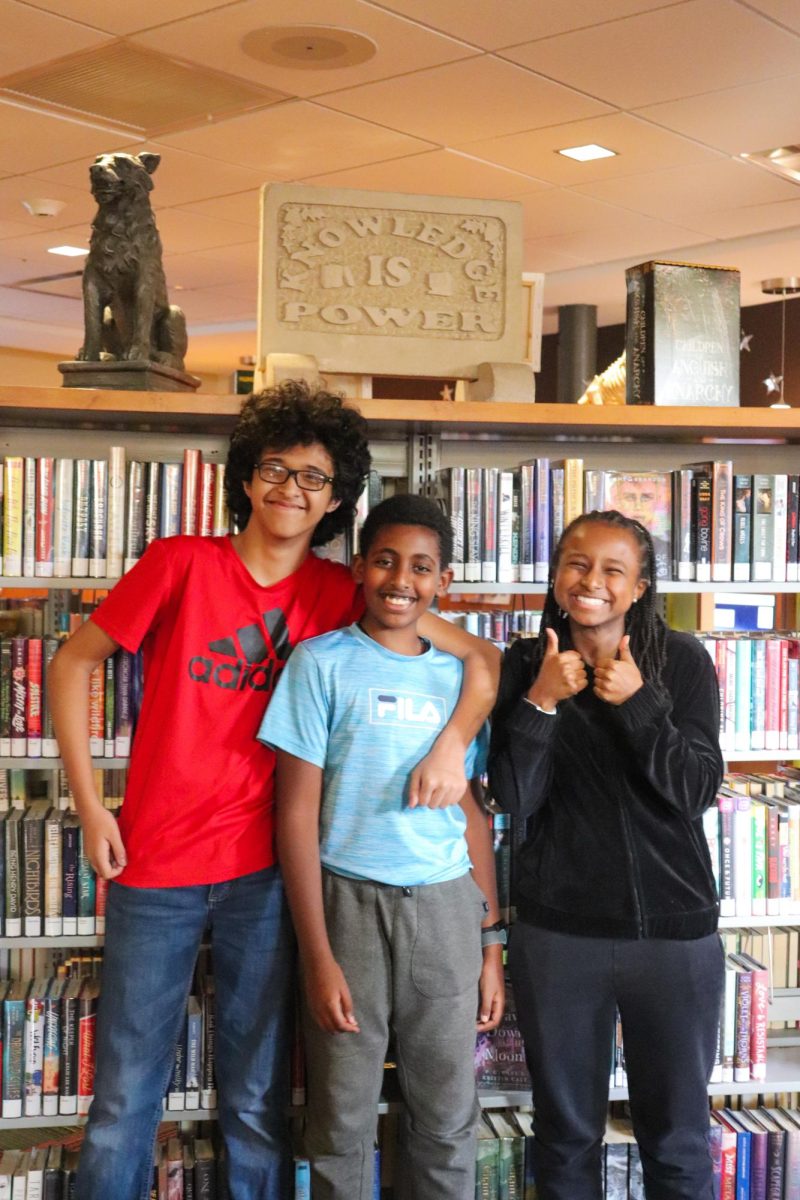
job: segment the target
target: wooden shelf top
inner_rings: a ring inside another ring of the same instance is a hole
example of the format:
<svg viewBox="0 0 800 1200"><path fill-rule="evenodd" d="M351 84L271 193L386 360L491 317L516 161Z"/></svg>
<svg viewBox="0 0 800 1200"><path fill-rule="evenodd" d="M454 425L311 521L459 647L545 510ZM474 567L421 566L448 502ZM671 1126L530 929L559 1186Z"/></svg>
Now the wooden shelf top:
<svg viewBox="0 0 800 1200"><path fill-rule="evenodd" d="M405 435L411 432L476 432L534 440L538 437L571 440L665 440L800 441L800 409L620 406L609 408L539 403L529 404L427 400L369 400L355 403L377 433ZM115 390L0 386L0 425L43 425L52 426L181 429L229 433L244 397L233 395L120 391Z"/></svg>

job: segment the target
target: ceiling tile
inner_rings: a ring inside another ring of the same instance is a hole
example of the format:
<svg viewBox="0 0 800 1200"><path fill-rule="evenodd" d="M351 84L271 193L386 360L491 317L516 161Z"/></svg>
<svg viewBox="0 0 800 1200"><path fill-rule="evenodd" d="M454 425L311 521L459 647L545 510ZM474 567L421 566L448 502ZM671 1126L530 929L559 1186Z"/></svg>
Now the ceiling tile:
<svg viewBox="0 0 800 1200"><path fill-rule="evenodd" d="M535 42L504 52L502 56L622 108L633 108L744 83L786 75L796 71L800 49L799 38L732 0L687 0L669 7ZM706 49L699 69L698 46Z"/></svg>
<svg viewBox="0 0 800 1200"><path fill-rule="evenodd" d="M707 164L591 183L575 188L574 192L657 218L681 224L707 236L713 233L704 220L706 215L719 208L731 208L734 199L737 207L795 199L798 193L797 186L762 169L736 160L727 159Z"/></svg>
<svg viewBox="0 0 800 1200"><path fill-rule="evenodd" d="M329 171L397 157L430 148L427 143L369 122L304 101L277 105L269 109L205 128L162 137L161 144L173 146L215 159L246 166L269 177L291 180L310 174L312 170Z"/></svg>
<svg viewBox="0 0 800 1200"><path fill-rule="evenodd" d="M324 96L320 101L331 107L375 120L389 127L430 140L452 145L591 116L608 110L608 106L570 89L493 57L482 57L418 72L400 81L390 80Z"/></svg>
<svg viewBox="0 0 800 1200"><path fill-rule="evenodd" d="M161 161L153 177L154 190L151 194L152 205L157 209L187 204L260 186L265 180L262 173L247 167L228 164L199 155L186 152L160 142L146 142L132 149L134 153L146 149L161 154ZM74 188L83 187L89 195L89 179L88 170L94 155L40 171L42 178L51 179Z"/></svg>
<svg viewBox="0 0 800 1200"><path fill-rule="evenodd" d="M0 180L0 219L6 221L21 222L24 227L16 232L20 234L53 230L74 225L80 221L85 221L87 228L94 214L95 204L87 190L83 192L48 180L39 176L19 175ZM23 206L23 200L36 198L50 199L62 202L64 206L60 213L51 217L36 216L28 213Z"/></svg>
<svg viewBox="0 0 800 1200"><path fill-rule="evenodd" d="M204 288L202 289L173 289L171 299L181 307L190 323L217 321L231 322L237 320L256 320L256 298L248 296L242 291L225 290L218 288Z"/></svg>
<svg viewBox="0 0 800 1200"><path fill-rule="evenodd" d="M757 151L796 143L800 134L800 120L798 110L798 95L800 91L800 74L796 73L771 80L710 92L639 109L639 115L660 125L732 154Z"/></svg>
<svg viewBox="0 0 800 1200"><path fill-rule="evenodd" d="M7 174L42 173L43 168L81 158L87 165L92 162L98 153L121 149L130 149L131 141L120 142L119 134L61 119L13 105L0 99L0 171Z"/></svg>
<svg viewBox="0 0 800 1200"><path fill-rule="evenodd" d="M451 195L489 199L511 198L519 194L549 188L549 184L520 173L483 162L471 156L444 149L362 167L320 175L311 175L305 182L326 187L343 187L440 195Z"/></svg>
<svg viewBox="0 0 800 1200"><path fill-rule="evenodd" d="M795 0L749 0L749 6L789 28L800 33L800 7Z"/></svg>
<svg viewBox="0 0 800 1200"><path fill-rule="evenodd" d="M523 244L523 254L524 270L529 271L549 273L553 271L571 269L580 266L580 260L576 257L572 257L550 247L546 238L526 240ZM545 300L547 303L547 281L545 281Z"/></svg>
<svg viewBox="0 0 800 1200"><path fill-rule="evenodd" d="M527 239L616 227L622 223L627 214L620 208L567 190L554 188L549 191L516 197L523 210L523 237Z"/></svg>
<svg viewBox="0 0 800 1200"><path fill-rule="evenodd" d="M94 28L118 35L123 35L160 25L168 15L170 21L175 21L212 8L223 8L237 0L232 0L214 5L208 0L169 0L168 14L165 10L164 0L128 0L124 3L111 3L107 0L27 0L31 7L66 17Z"/></svg>
<svg viewBox="0 0 800 1200"><path fill-rule="evenodd" d="M165 252L178 254L246 243L250 244L252 254L257 254L257 244L252 231L246 225L212 218L178 209L164 209L157 214L157 225Z"/></svg>
<svg viewBox="0 0 800 1200"><path fill-rule="evenodd" d="M722 239L742 236L770 231L793 230L800 246L800 198L776 203L751 205L744 207L729 207L703 214L702 219L704 229L709 236ZM792 274L800 272L800 251L796 250L793 256Z"/></svg>
<svg viewBox="0 0 800 1200"><path fill-rule="evenodd" d="M0 0L0 27L4 31L0 43L0 83L3 77L56 58L100 45L109 40L108 36L49 12L44 12L16 0Z"/></svg>
<svg viewBox="0 0 800 1200"><path fill-rule="evenodd" d="M258 277L258 242L252 242L193 253L165 254L164 265L168 282L171 286L178 285L186 290L205 287L236 287L242 284L249 287L254 286Z"/></svg>
<svg viewBox="0 0 800 1200"><path fill-rule="evenodd" d="M573 185L661 168L713 161L716 154L688 139L655 127L650 123L626 114L617 113L464 144L462 149L485 160L518 170L554 184ZM595 142L617 152L617 156L580 163L556 153L559 149Z"/></svg>
<svg viewBox="0 0 800 1200"><path fill-rule="evenodd" d="M202 14L133 37L132 41L244 78L259 82L291 95L310 96L336 88L345 88L469 56L476 51L465 43L432 31L361 0L250 0ZM256 61L242 50L241 43L246 34L261 28L286 25L298 26L317 25L353 30L371 38L378 48L375 56L360 65L335 69L281 68Z"/></svg>
<svg viewBox="0 0 800 1200"><path fill-rule="evenodd" d="M224 195L194 203L184 204L177 207L175 211L184 211L198 214L202 216L236 222L257 230L260 224L260 187L251 190L228 195Z"/></svg>
<svg viewBox="0 0 800 1200"><path fill-rule="evenodd" d="M486 49L490 50L593 25L597 21L598 9L597 0L522 0L505 0L500 4L489 4L484 0L436 0L435 5L428 0L384 0L383 7L445 32ZM602 7L603 20L612 20L663 6L672 0L605 0Z"/></svg>
<svg viewBox="0 0 800 1200"><path fill-rule="evenodd" d="M547 246L588 264L624 258L634 262L646 260L656 254L668 251L677 258L685 248L696 245L700 236L694 231L634 214L625 214L625 219L616 226L585 230L544 239Z"/></svg>

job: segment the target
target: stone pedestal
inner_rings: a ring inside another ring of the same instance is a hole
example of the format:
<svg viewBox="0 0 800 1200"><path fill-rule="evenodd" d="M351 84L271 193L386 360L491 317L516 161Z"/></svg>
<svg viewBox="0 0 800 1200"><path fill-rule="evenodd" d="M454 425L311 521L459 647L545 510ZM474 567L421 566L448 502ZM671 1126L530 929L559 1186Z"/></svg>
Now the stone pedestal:
<svg viewBox="0 0 800 1200"><path fill-rule="evenodd" d="M76 388L93 388L135 391L177 392L195 391L201 386L201 379L184 371L180 371L164 365L144 360L129 361L68 361L59 363L58 368L62 375L62 386Z"/></svg>

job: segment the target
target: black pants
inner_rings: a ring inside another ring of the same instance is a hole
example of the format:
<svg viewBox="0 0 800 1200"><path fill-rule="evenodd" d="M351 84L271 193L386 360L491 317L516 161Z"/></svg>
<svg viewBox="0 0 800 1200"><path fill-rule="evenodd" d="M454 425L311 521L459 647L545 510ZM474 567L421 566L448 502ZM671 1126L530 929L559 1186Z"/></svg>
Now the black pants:
<svg viewBox="0 0 800 1200"><path fill-rule="evenodd" d="M533 1083L536 1176L539 1200L602 1200L601 1153L606 1120L615 1008L621 1013L632 1122L640 1150L647 1200L712 1200L712 1168L708 1145L709 1107L706 1091L715 1056L725 963L717 934L695 940L619 940L554 933L520 922L511 931L510 965L519 1018Z"/></svg>

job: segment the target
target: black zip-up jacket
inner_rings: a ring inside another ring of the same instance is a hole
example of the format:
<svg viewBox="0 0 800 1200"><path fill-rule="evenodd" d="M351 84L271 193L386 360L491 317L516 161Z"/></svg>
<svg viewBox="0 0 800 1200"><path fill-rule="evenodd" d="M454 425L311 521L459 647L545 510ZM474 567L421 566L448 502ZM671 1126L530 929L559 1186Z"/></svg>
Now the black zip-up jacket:
<svg viewBox="0 0 800 1200"><path fill-rule="evenodd" d="M719 692L713 664L705 648L691 635L668 631L661 686L648 682L619 707L600 700L592 690L592 671L587 689L559 704L557 716L543 714L522 698L532 682L532 640L517 640L506 654L492 727L489 773L491 793L504 810L529 818L529 835L518 856L515 895L519 919L547 929L586 936L694 939L713 933L717 926L718 900L701 816L714 801L724 768L719 745Z"/></svg>

